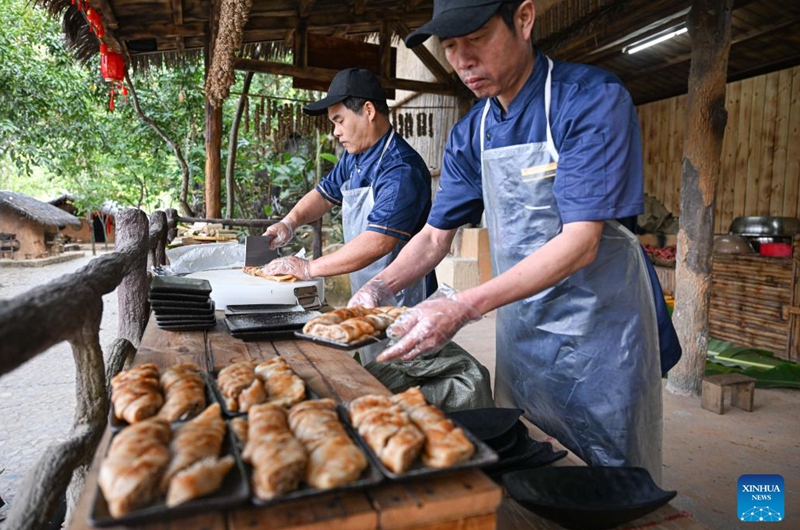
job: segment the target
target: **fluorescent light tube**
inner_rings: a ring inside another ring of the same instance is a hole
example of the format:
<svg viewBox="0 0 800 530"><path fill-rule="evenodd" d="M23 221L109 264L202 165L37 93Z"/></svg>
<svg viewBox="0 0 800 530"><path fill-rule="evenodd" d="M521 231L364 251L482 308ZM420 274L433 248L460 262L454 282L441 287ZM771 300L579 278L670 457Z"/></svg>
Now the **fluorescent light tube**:
<svg viewBox="0 0 800 530"><path fill-rule="evenodd" d="M684 27L652 39L643 41L624 50L628 54L633 54L682 34L687 32L687 28Z"/></svg>

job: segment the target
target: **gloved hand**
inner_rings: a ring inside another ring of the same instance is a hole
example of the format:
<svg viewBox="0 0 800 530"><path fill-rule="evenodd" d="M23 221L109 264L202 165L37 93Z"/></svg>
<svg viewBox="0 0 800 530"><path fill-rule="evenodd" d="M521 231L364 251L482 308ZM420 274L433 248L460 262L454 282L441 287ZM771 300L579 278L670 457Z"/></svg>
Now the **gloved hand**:
<svg viewBox="0 0 800 530"><path fill-rule="evenodd" d="M348 302L347 307L353 307L357 306L371 308L388 305L394 306L397 305L397 299L392 291L385 282L379 279L372 279L362 286L352 297Z"/></svg>
<svg viewBox="0 0 800 530"><path fill-rule="evenodd" d="M266 231L261 235L266 236L273 236L273 238L270 242L270 248L274 250L274 249L285 245L292 240L295 228L290 220L284 218L278 222L268 227Z"/></svg>
<svg viewBox="0 0 800 530"><path fill-rule="evenodd" d="M482 316L480 312L468 304L459 301L452 297L441 297L435 298L436 292L433 296L405 312L388 328L387 333L392 338L402 337L396 343L382 353L376 360L382 362L392 360L410 360L419 355L431 353L439 350L453 337L460 328L469 323L480 320Z"/></svg>
<svg viewBox="0 0 800 530"><path fill-rule="evenodd" d="M310 266L310 261L305 259L299 258L295 256L276 259L265 265L263 269L266 274L271 275L291 274L299 280L307 280L311 279Z"/></svg>

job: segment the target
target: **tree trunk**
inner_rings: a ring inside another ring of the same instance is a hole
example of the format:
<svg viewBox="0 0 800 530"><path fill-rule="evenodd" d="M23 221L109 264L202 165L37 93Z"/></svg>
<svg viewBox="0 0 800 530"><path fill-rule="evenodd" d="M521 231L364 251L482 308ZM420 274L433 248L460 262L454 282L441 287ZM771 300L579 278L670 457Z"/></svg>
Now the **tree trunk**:
<svg viewBox="0 0 800 530"><path fill-rule="evenodd" d="M149 126L169 145L176 157L181 168L182 176L182 182L179 200L184 215L193 216L194 213L187 201L190 173L189 167L178 144L171 139L155 122L144 114L140 106L135 88L126 70L125 78L129 88L130 88L131 100L137 115L141 121Z"/></svg>
<svg viewBox="0 0 800 530"><path fill-rule="evenodd" d="M221 217L221 199L220 195L221 173L221 162L220 158L222 127L222 105L214 108L207 90L205 101L205 149L206 153L205 174L205 217L216 218ZM206 48L205 74L207 79L210 66L213 62L214 44L217 40L219 24L220 1L212 1L210 9L209 32Z"/></svg>
<svg viewBox="0 0 800 530"><path fill-rule="evenodd" d="M687 395L699 395L706 361L708 341L708 308L710 295L715 201L720 169L722 145L727 118L725 106L726 78L731 36L731 17L733 0L695 0L687 19L687 27L692 40L692 50L681 188L681 209L676 272L676 305L673 319L684 352L681 360L670 372L667 387L673 393Z"/></svg>
<svg viewBox="0 0 800 530"><path fill-rule="evenodd" d="M132 271L120 282L118 290L119 324L119 337L127 339L133 344L138 347L149 317L149 308L147 299L149 287L146 268L148 254L144 252L136 258ZM137 241L147 245L149 230L147 216L140 210L128 208L121 211L118 216L117 235L116 243L118 248L135 245Z"/></svg>
<svg viewBox="0 0 800 530"><path fill-rule="evenodd" d="M254 73L248 71L245 76L241 93L236 113L231 129L229 137L228 156L226 170L226 213L225 218L229 219L233 218L235 193L234 179L235 171L235 165L238 142L238 133L247 98Z"/></svg>

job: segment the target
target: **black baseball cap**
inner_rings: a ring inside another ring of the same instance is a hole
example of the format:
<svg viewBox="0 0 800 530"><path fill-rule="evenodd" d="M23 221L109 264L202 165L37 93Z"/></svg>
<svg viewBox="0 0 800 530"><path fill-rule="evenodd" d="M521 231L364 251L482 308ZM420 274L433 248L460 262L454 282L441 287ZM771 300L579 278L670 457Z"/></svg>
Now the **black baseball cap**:
<svg viewBox="0 0 800 530"><path fill-rule="evenodd" d="M499 9L502 4L515 1L516 0L434 0L433 18L422 26L405 37L405 45L410 48L420 45L431 36L435 35L442 39L465 36L481 28Z"/></svg>
<svg viewBox="0 0 800 530"><path fill-rule="evenodd" d="M374 74L368 70L356 68L350 68L341 71L333 78L326 97L302 108L305 113L311 115L320 115L326 113L329 107L343 101L349 97L356 97L366 99L371 101L386 102L387 94Z"/></svg>

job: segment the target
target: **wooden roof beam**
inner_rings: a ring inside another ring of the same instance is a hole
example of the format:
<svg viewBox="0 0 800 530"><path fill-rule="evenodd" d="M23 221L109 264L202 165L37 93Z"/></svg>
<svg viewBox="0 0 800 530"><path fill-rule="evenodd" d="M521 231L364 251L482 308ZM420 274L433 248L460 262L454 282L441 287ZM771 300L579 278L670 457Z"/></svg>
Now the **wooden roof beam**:
<svg viewBox="0 0 800 530"><path fill-rule="evenodd" d="M691 52L675 57L670 60L651 67L637 70L629 75L620 78L624 83L671 67L691 60ZM783 21L746 33L731 41L731 48L737 45L762 36L769 33L780 30L793 25L800 25L797 20L783 20Z"/></svg>
<svg viewBox="0 0 800 530"><path fill-rule="evenodd" d="M666 19L691 6L691 0L620 0L576 20L568 29L536 42L537 47L561 60L570 61L582 60L596 50L609 45L616 40L620 34L630 35L630 28L647 27Z"/></svg>
<svg viewBox="0 0 800 530"><path fill-rule="evenodd" d="M309 16L314 5L317 0L300 0L298 8L298 14L301 18L305 18Z"/></svg>
<svg viewBox="0 0 800 530"><path fill-rule="evenodd" d="M125 25L117 31L118 38L125 40L133 40L149 38L199 36L205 35L206 31L206 24L202 22L185 23L182 25L176 25L171 22L158 23L150 24L145 27L138 27L134 25Z"/></svg>
<svg viewBox="0 0 800 530"><path fill-rule="evenodd" d="M311 67L302 68L289 64L238 58L233 65L236 70L304 78L329 83L338 72L338 70L325 68ZM384 88L402 90L413 92L421 92L448 95L455 95L456 91L452 85L417 81L377 76Z"/></svg>
<svg viewBox="0 0 800 530"><path fill-rule="evenodd" d="M182 0L170 0L172 15L173 23L177 26L181 26L183 23L183 17Z"/></svg>
<svg viewBox="0 0 800 530"><path fill-rule="evenodd" d="M103 21L104 27L107 30L116 30L118 27L118 23L115 14L107 0L90 0L90 6L95 10L99 12Z"/></svg>
<svg viewBox="0 0 800 530"><path fill-rule="evenodd" d="M353 12L357 15L362 15L365 13L367 4L368 4L368 0L355 0L353 3Z"/></svg>
<svg viewBox="0 0 800 530"><path fill-rule="evenodd" d="M445 84L456 85L453 77L430 52L425 46L421 45L410 49L436 78L440 82ZM403 21L395 20L390 22L395 32L403 39L410 33L410 29Z"/></svg>

